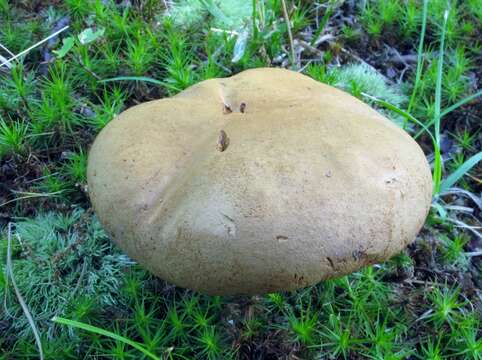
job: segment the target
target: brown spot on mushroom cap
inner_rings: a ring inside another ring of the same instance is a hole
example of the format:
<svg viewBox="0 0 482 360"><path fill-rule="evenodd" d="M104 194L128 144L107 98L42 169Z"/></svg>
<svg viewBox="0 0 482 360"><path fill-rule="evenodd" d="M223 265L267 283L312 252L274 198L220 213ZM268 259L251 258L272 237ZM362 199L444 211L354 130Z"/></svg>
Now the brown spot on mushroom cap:
<svg viewBox="0 0 482 360"><path fill-rule="evenodd" d="M229 145L229 139L225 131L224 130L220 130L216 146L218 150L218 151L222 152L226 150Z"/></svg>
<svg viewBox="0 0 482 360"><path fill-rule="evenodd" d="M431 202L431 174L423 152L409 135L361 101L341 91L294 72L278 69L253 69L229 78L204 81L171 98L141 104L122 113L102 130L91 149L88 167L88 181L92 203L100 220L118 245L153 273L170 282L211 294L252 294L294 289L355 271L365 265L391 257L412 241L423 224ZM225 152L212 151L220 129L224 129L234 141ZM249 111L225 115L220 109L220 91L227 97L233 109L249 103Z"/></svg>

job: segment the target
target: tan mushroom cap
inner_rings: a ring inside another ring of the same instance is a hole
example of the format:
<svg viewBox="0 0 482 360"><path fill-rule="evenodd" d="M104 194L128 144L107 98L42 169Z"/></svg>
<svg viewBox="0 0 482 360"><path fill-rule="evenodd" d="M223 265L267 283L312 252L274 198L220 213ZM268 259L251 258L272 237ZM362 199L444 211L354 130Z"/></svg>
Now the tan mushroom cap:
<svg viewBox="0 0 482 360"><path fill-rule="evenodd" d="M409 135L367 105L346 93L295 72L280 69L262 68L243 72L233 77L204 81L171 98L148 102L128 109L107 125L98 136L91 149L88 167L88 181L91 200L99 219L113 239L126 253L156 275L174 284L210 294L255 294L294 289L317 283L321 280L350 273L368 264L386 260L412 242L423 224L431 203L431 173L423 152Z"/></svg>

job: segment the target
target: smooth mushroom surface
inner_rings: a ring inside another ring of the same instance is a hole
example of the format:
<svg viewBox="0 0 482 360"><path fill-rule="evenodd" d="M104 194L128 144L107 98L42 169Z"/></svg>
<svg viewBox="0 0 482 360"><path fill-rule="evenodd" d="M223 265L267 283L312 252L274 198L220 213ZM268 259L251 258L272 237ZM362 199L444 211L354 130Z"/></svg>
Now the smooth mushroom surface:
<svg viewBox="0 0 482 360"><path fill-rule="evenodd" d="M245 71L229 78L205 80L173 97L144 103L121 113L100 132L90 151L88 169L89 193L97 216L114 241L131 257L157 276L177 285L214 295L255 294L294 289L353 272L366 265L383 261L396 254L413 241L424 223L431 203L432 186L430 169L421 148L405 131L353 96L293 71L270 68L262 68Z"/></svg>

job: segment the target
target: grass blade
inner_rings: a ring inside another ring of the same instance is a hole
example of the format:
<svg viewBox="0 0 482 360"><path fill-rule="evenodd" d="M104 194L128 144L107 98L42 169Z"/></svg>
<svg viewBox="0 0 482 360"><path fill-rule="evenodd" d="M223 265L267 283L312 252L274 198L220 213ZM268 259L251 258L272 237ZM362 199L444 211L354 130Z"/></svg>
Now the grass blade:
<svg viewBox="0 0 482 360"><path fill-rule="evenodd" d="M330 1L321 20L321 21L317 30L313 36L310 42L310 45L314 46L316 42L322 33L332 14L335 7L335 5L334 0Z"/></svg>
<svg viewBox="0 0 482 360"><path fill-rule="evenodd" d="M256 42L258 38L258 28L256 23L257 19L257 0L252 0L252 27L253 27L252 31L253 35L253 40L256 44Z"/></svg>
<svg viewBox="0 0 482 360"><path fill-rule="evenodd" d="M410 99L408 107L408 112L410 112L414 103L421 76L422 71L423 53L424 40L425 36L427 19L428 7L428 0L424 0L423 10L422 23L421 33L418 47L417 56L417 65L415 82L413 90Z"/></svg>
<svg viewBox="0 0 482 360"><path fill-rule="evenodd" d="M282 7L285 21L287 28L290 45L290 51L291 65L292 69L296 69L296 56L294 46L294 42L292 33L290 20L287 8L286 2L285 0L281 0Z"/></svg>
<svg viewBox="0 0 482 360"><path fill-rule="evenodd" d="M11 230L12 224L10 223L8 224L7 247L7 260L6 264L7 280L9 276L13 287L18 301L26 317L33 332L39 353L39 358L42 360L44 359L43 349L38 329L25 301L24 300L19 290L14 277L12 261L11 257L12 251L12 247Z"/></svg>
<svg viewBox="0 0 482 360"><path fill-rule="evenodd" d="M426 126L419 120L409 113L386 101L377 98L365 93L362 93L362 95L372 100L386 108L394 112L403 117L407 120L412 122L418 125L426 132L431 138L435 145L435 139L431 133L427 126Z"/></svg>
<svg viewBox="0 0 482 360"><path fill-rule="evenodd" d="M440 184L442 177L442 160L441 155L440 148L436 143L434 146L434 157L433 176L434 190L433 195L436 195L440 193Z"/></svg>
<svg viewBox="0 0 482 360"><path fill-rule="evenodd" d="M110 78L107 79L99 80L100 83L103 83L117 81L139 81L151 83L158 85L165 85L165 83L159 80L154 79L149 77L139 76L122 76L118 77Z"/></svg>
<svg viewBox="0 0 482 360"><path fill-rule="evenodd" d="M461 165L458 169L445 179L441 182L440 191L443 192L447 191L450 188L462 177L475 165L482 160L482 151L471 157Z"/></svg>
<svg viewBox="0 0 482 360"><path fill-rule="evenodd" d="M63 190L59 190L59 191L48 193L41 193L21 192L15 192L15 194L22 194L26 195L12 199L0 204L0 208L11 203L22 200L34 198L46 197L53 196L53 197L61 194L65 191Z"/></svg>
<svg viewBox="0 0 482 360"><path fill-rule="evenodd" d="M142 352L145 355L152 359L159 360L161 359L154 354L150 352L146 349L139 343L112 332L91 325L76 321L59 317L54 317L51 321L61 324L74 327L85 330L90 332L109 337L122 342L131 346Z"/></svg>
<svg viewBox="0 0 482 360"><path fill-rule="evenodd" d="M469 96L468 96L452 105L441 112L440 116L443 117L450 113L451 112L462 106L476 98L482 95L482 90L479 91Z"/></svg>
<svg viewBox="0 0 482 360"><path fill-rule="evenodd" d="M442 118L447 115L451 112L471 101L476 98L480 96L482 96L482 90L475 93L464 98L452 105L447 108L441 112L440 117ZM424 130L420 130L414 137L416 139L420 136L423 131ZM433 125L434 121L432 118L426 126L429 127Z"/></svg>
<svg viewBox="0 0 482 360"><path fill-rule="evenodd" d="M64 27L45 38L31 46L12 57L4 61L0 64L0 68L4 66L5 65L9 64L14 60L26 54L32 50L33 49L48 41L69 28L69 26Z"/></svg>
<svg viewBox="0 0 482 360"><path fill-rule="evenodd" d="M438 146L440 139L440 131L441 109L442 88L443 72L444 53L445 47L445 34L447 25L448 13L447 9L444 14L444 21L441 38L440 44L439 55L437 66L437 75L435 89L434 117L435 137Z"/></svg>
<svg viewBox="0 0 482 360"><path fill-rule="evenodd" d="M442 84L443 72L443 67L445 44L445 37L449 12L447 9L444 13L444 20L440 43L439 56L437 66L437 74L435 90L434 117L433 116L434 127L435 149L434 179L434 194L438 194L440 191L440 184L442 176L442 164L440 150L440 133L441 111Z"/></svg>

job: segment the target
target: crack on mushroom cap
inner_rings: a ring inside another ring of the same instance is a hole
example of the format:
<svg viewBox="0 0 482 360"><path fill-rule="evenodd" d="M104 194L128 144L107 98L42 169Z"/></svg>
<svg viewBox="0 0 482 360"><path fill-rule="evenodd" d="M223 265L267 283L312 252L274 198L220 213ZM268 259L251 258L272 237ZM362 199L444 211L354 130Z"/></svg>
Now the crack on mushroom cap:
<svg viewBox="0 0 482 360"><path fill-rule="evenodd" d="M236 225L234 219L227 215L223 213L221 213L221 214L225 220L227 220L228 221L222 223L225 228L226 228L227 232L227 234L231 237L235 237L236 235Z"/></svg>
<svg viewBox="0 0 482 360"><path fill-rule="evenodd" d="M335 270L335 268L333 260L332 261L331 257L326 257L326 259L328 262L331 268Z"/></svg>

